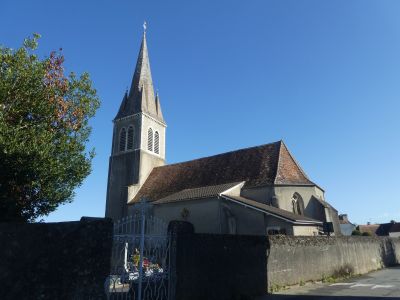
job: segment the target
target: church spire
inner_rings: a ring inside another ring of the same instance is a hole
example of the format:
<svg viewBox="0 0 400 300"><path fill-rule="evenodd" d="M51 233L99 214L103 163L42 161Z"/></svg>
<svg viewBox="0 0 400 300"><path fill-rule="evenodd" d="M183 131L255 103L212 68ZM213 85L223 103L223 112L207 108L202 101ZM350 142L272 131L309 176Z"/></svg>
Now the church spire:
<svg viewBox="0 0 400 300"><path fill-rule="evenodd" d="M155 96L151 73L146 36L146 31L147 27L146 22L143 25L144 29L142 41L130 90L127 98L121 105L118 113L116 119L142 112L147 114L164 123L163 117L159 112L161 109Z"/></svg>

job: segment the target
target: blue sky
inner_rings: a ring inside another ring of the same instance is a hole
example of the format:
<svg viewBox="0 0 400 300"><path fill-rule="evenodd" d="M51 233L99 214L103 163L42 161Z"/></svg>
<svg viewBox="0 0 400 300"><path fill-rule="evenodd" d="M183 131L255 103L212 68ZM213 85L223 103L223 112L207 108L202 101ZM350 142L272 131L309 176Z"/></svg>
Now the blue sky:
<svg viewBox="0 0 400 300"><path fill-rule="evenodd" d="M163 111L167 124L167 162L173 163L283 139L310 178L326 189L326 199L355 223L384 222L394 219L400 221L400 198L399 194L400 146L400 1L341 0L323 1L278 0L228 1L131 1L79 0L61 1L2 0L0 6L0 44L17 48L24 38L34 32L42 34L39 53L44 56L62 46L67 68L79 73L88 70L103 104L92 122L93 132L89 146L95 147L97 153L91 174L77 191L74 203L62 206L45 221L77 220L82 216L104 216L108 163L111 146L112 122L126 87L130 85L141 39L143 20L148 22L148 43L154 83L160 94Z"/></svg>

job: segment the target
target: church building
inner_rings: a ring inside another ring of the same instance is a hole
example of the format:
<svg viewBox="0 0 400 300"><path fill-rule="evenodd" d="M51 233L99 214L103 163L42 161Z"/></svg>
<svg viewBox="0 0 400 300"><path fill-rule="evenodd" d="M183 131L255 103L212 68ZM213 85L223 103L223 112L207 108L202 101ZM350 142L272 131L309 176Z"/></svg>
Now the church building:
<svg viewBox="0 0 400 300"><path fill-rule="evenodd" d="M263 145L238 150L175 164L165 164L166 123L163 117L159 96L154 92L145 32L144 33L130 90L125 93L118 112L114 120L112 147L109 166L106 208L106 216L116 221L124 217L135 213L136 205L142 198L151 203L151 214L167 222L174 220L184 220L193 224L197 233L243 234L261 235L274 234L299 235L316 235L323 234L323 225L329 223L333 225L333 234L340 235L339 223L337 210L325 201L324 190L312 181L308 177L289 151L282 140Z"/></svg>

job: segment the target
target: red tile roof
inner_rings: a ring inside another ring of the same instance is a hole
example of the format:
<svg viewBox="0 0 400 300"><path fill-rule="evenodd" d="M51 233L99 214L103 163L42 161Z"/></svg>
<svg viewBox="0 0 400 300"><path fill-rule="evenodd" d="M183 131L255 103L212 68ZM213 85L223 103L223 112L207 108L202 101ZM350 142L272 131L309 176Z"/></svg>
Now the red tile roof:
<svg viewBox="0 0 400 300"><path fill-rule="evenodd" d="M243 149L181 163L162 166L154 168L137 194L129 204L135 203L142 197L146 197L151 201L155 201L186 189L191 189L222 184L245 181L244 188L278 184L295 185L315 185L305 174L289 152L282 140L274 143Z"/></svg>

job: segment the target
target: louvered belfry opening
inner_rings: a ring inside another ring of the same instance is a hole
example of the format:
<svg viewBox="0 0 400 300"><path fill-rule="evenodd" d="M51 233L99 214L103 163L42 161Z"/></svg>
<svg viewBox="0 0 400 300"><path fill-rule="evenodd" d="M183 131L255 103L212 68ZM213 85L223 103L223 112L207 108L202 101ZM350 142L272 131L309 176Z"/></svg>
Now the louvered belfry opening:
<svg viewBox="0 0 400 300"><path fill-rule="evenodd" d="M120 133L120 136L119 151L125 151L126 143L126 129L124 128L123 127Z"/></svg>
<svg viewBox="0 0 400 300"><path fill-rule="evenodd" d="M155 132L154 141L154 152L157 154L159 154L159 135L158 131Z"/></svg>
<svg viewBox="0 0 400 300"><path fill-rule="evenodd" d="M152 128L149 128L148 131L148 149L149 151L153 151L153 132Z"/></svg>
<svg viewBox="0 0 400 300"><path fill-rule="evenodd" d="M133 149L133 137L134 131L132 126L130 126L128 130L128 134L127 149L129 150Z"/></svg>

